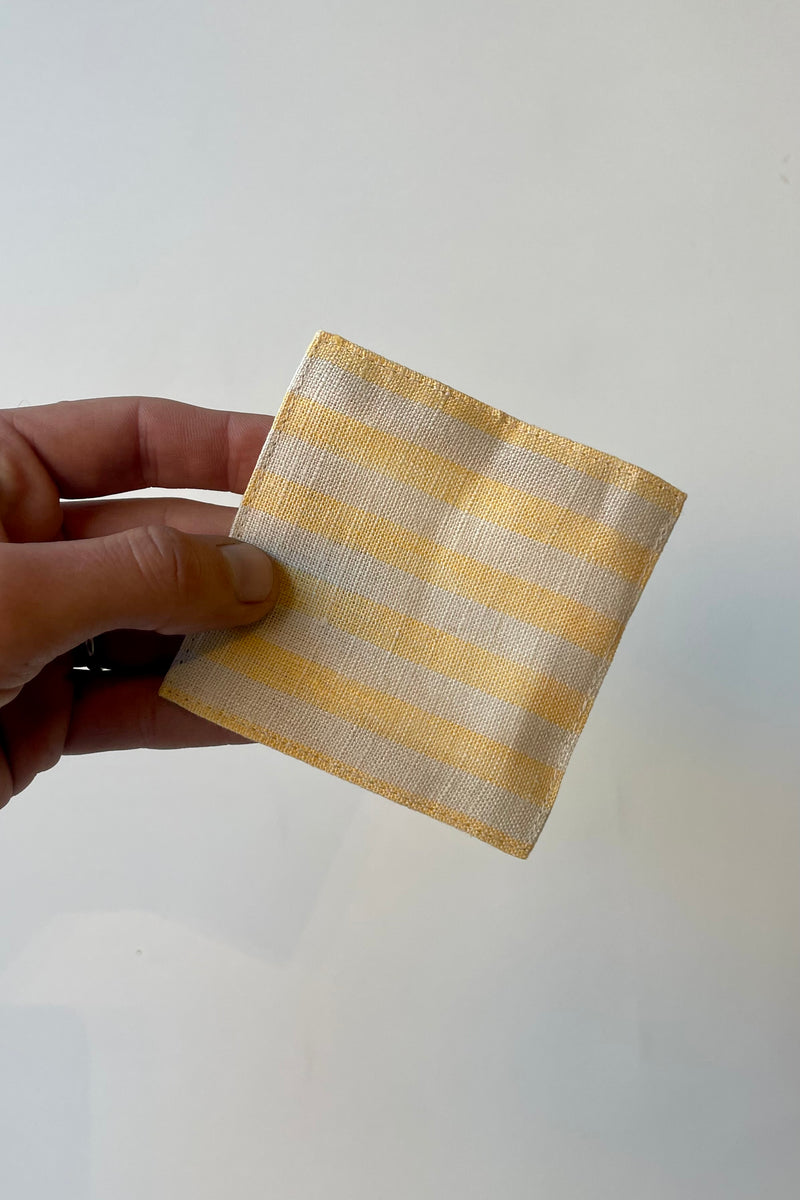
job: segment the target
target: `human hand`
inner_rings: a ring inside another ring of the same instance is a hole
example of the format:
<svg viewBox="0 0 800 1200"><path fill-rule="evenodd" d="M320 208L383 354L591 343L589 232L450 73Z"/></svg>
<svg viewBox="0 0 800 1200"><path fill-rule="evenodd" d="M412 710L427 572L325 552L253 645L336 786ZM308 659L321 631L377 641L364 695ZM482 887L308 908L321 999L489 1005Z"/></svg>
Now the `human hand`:
<svg viewBox="0 0 800 1200"><path fill-rule="evenodd" d="M0 807L66 754L140 747L162 748L247 742L241 737L157 697L158 687L185 633L250 623L264 616L275 602L271 559L256 548L227 536L237 509L174 497L84 500L147 487L199 488L243 493L273 418L207 409L160 398L118 397L69 401L27 409L0 410ZM85 661L84 642L97 637L108 672L77 670L76 663Z"/></svg>

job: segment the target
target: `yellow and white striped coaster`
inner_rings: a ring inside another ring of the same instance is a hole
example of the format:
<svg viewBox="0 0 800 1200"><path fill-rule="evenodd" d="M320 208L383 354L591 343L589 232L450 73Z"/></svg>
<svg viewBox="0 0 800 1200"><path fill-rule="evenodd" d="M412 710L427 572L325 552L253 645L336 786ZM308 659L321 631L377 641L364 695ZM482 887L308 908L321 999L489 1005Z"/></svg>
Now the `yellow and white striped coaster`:
<svg viewBox="0 0 800 1200"><path fill-rule="evenodd" d="M329 332L317 332L282 401L231 529L231 535L258 545L276 560L280 586L277 606L262 620L244 628L191 635L184 642L160 689L160 695L209 720L438 819L523 859L528 856L548 816L574 746L629 618L683 505L686 495L645 470L531 425Z"/></svg>

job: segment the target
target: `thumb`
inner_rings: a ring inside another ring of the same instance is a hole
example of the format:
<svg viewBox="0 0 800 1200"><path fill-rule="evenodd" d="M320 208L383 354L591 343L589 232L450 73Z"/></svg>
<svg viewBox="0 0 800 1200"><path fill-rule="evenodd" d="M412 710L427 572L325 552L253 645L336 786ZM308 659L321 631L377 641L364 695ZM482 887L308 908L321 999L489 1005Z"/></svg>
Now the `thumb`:
<svg viewBox="0 0 800 1200"><path fill-rule="evenodd" d="M253 622L267 613L274 605L276 582L270 557L253 545L217 535L191 535L168 526L147 525L102 537L71 541L0 545L0 670L5 678L22 668L29 679L46 662L89 638L116 628L143 629L167 634L186 633Z"/></svg>

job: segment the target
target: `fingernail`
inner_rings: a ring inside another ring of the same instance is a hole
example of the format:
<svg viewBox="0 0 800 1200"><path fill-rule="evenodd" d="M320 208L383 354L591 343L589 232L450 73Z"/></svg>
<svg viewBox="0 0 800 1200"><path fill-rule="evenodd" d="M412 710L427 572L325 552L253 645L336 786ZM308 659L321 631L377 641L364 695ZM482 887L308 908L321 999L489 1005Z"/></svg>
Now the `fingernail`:
<svg viewBox="0 0 800 1200"><path fill-rule="evenodd" d="M234 543L222 546L222 552L228 563L231 571L235 593L239 601L244 603L263 602L270 597L273 586L273 571L272 562L268 555L256 547L246 543Z"/></svg>

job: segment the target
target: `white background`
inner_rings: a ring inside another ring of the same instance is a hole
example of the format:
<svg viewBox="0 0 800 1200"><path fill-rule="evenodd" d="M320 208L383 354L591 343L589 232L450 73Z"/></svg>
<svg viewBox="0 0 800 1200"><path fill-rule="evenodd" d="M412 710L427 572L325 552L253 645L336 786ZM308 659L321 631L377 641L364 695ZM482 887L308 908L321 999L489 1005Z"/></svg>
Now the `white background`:
<svg viewBox="0 0 800 1200"><path fill-rule="evenodd" d="M5 1200L440 1200L601 1200L790 1200L800 1181L796 571L798 425L800 6L760 0L558 0L373 3L3 0L0 15L0 400L5 407L112 394L162 395L211 406L274 412L315 330L325 328L546 428L641 464L690 494L683 513L627 630L540 841L526 863L262 746L69 758L0 813L0 1189Z"/></svg>

